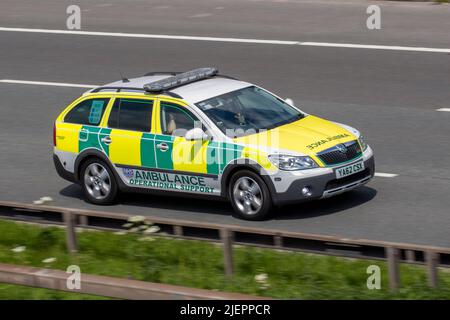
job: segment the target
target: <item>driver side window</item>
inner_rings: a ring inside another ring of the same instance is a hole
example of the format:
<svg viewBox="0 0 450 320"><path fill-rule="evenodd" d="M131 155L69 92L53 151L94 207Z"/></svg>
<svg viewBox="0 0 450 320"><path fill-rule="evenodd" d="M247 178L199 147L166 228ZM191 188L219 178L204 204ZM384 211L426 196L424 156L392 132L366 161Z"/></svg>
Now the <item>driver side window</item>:
<svg viewBox="0 0 450 320"><path fill-rule="evenodd" d="M186 132L196 127L196 125L201 127L199 120L189 111L185 108L181 106L171 103L162 101L160 104L160 119L162 134L167 135L180 136L184 136Z"/></svg>

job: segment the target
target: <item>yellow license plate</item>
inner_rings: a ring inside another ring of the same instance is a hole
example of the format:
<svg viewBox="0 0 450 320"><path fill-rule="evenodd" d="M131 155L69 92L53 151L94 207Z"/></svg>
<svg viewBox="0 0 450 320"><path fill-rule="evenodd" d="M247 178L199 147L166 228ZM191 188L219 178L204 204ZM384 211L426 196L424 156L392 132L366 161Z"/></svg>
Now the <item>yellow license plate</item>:
<svg viewBox="0 0 450 320"><path fill-rule="evenodd" d="M358 172L360 172L364 170L364 163L365 162L361 161L336 169L335 174L336 174L336 178L339 179L344 177L349 176Z"/></svg>

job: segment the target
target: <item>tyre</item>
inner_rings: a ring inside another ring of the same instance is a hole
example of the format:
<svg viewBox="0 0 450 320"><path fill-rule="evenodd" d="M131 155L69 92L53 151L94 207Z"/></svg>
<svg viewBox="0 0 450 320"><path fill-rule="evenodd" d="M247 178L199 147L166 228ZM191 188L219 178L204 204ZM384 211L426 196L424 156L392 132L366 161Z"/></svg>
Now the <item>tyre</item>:
<svg viewBox="0 0 450 320"><path fill-rule="evenodd" d="M228 187L228 195L236 215L240 218L247 220L263 220L269 216L272 205L272 200L267 186L261 177L257 174L248 170L243 170L235 173L231 178Z"/></svg>
<svg viewBox="0 0 450 320"><path fill-rule="evenodd" d="M89 159L82 165L80 173L80 181L87 201L94 204L103 205L112 204L116 199L118 192L118 186L113 173L107 164L103 161L99 159Z"/></svg>

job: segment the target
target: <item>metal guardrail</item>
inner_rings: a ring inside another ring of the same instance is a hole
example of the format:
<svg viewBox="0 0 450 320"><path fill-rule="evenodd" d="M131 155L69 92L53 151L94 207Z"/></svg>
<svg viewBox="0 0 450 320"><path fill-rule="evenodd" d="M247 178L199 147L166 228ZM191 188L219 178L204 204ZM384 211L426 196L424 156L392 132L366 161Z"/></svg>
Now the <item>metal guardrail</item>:
<svg viewBox="0 0 450 320"><path fill-rule="evenodd" d="M219 242L223 243L224 263L225 276L232 277L233 271L233 244L247 245L286 250L307 252L355 258L387 260L389 271L389 281L391 290L396 291L400 284L398 263L426 264L428 273L428 285L435 288L438 284L438 266L446 267L450 266L450 248L363 239L352 239L343 237L267 229L215 223L201 222L150 216L145 216L146 220L158 225L168 235L189 239L204 240ZM0 201L0 217L15 220L31 221L39 223L64 224L67 228L67 244L69 252L76 252L77 247L75 227L81 227L112 230L118 230L123 229L122 225L131 216L129 214L66 208L42 205L27 204L12 202Z"/></svg>
<svg viewBox="0 0 450 320"><path fill-rule="evenodd" d="M95 295L122 299L135 300L199 300L268 300L269 298L233 293L185 287L174 285L155 283L126 279L111 277L86 274L81 274L81 284L80 289L68 289L67 284L67 279L70 274L60 270L39 268L4 264L0 264L0 282L19 285L66 291L74 293L90 294Z"/></svg>

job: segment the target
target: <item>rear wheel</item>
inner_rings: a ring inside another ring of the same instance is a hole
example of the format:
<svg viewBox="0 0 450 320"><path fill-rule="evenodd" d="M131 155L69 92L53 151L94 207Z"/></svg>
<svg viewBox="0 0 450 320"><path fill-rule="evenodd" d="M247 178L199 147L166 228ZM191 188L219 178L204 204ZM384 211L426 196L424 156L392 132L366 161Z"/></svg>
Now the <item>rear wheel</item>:
<svg viewBox="0 0 450 320"><path fill-rule="evenodd" d="M238 217L248 220L262 220L268 216L272 207L272 203L268 188L260 176L253 172L246 170L236 172L231 178L228 188L229 199Z"/></svg>
<svg viewBox="0 0 450 320"><path fill-rule="evenodd" d="M93 204L105 205L113 203L116 198L118 191L117 183L111 170L107 164L101 160L97 159L89 159L82 165L80 175L80 180L86 199Z"/></svg>

